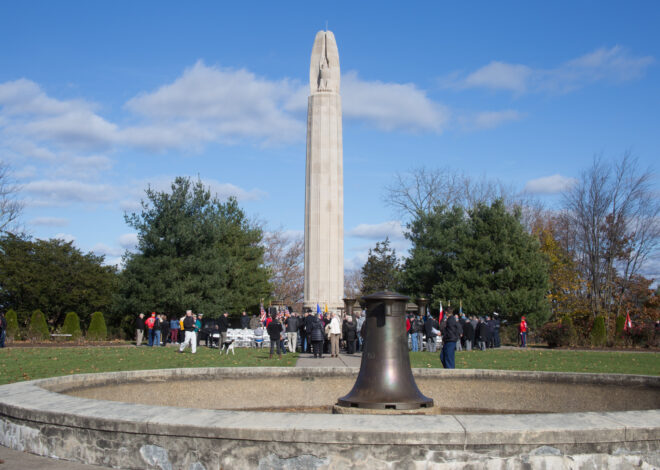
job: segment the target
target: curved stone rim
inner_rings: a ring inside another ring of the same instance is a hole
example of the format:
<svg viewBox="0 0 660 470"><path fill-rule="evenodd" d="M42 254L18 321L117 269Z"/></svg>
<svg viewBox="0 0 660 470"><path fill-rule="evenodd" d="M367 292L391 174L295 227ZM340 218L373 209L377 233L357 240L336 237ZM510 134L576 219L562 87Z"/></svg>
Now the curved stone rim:
<svg viewBox="0 0 660 470"><path fill-rule="evenodd" d="M539 414L395 416L371 415L319 415L300 413L274 413L251 411L209 410L125 403L74 397L59 393L83 383L89 385L137 380L161 380L210 375L238 377L262 376L288 377L330 375L334 376L357 375L357 369L335 368L196 368L114 372L56 377L0 386L0 417L66 427L135 434L263 441L341 444L389 444L393 445L440 444L451 446L552 445L569 445L660 440L660 410ZM660 389L660 377L616 374L592 374L479 370L442 370L414 369L416 376L486 377L525 380L564 381L574 383L617 383L644 385Z"/></svg>

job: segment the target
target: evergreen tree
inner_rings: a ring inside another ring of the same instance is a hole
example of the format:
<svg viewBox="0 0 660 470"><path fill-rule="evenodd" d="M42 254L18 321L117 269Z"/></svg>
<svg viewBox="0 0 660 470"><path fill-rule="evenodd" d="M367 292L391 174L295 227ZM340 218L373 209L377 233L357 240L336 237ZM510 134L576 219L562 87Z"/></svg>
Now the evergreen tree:
<svg viewBox="0 0 660 470"><path fill-rule="evenodd" d="M86 339L93 341L104 341L107 337L107 330L104 318L103 313L98 311L93 313L91 317L91 321L86 335Z"/></svg>
<svg viewBox="0 0 660 470"><path fill-rule="evenodd" d="M40 309L33 311L28 329L28 338L33 341L45 340L49 339L49 332L47 324L44 316Z"/></svg>
<svg viewBox="0 0 660 470"><path fill-rule="evenodd" d="M17 318L17 313L13 309L9 309L6 314L5 318L7 325L6 334L6 338L10 341L17 338L19 334L19 326Z"/></svg>
<svg viewBox="0 0 660 470"><path fill-rule="evenodd" d="M67 312L75 310L83 321L87 321L94 310L108 308L112 303L117 286L116 268L103 265L104 257L90 253L84 254L70 243L59 239L43 240L33 240L12 235L6 235L0 239L0 303L7 308L12 308L18 312L19 326L24 327L28 324L29 312L39 309L44 313L47 323L54 329L62 325Z"/></svg>
<svg viewBox="0 0 660 470"><path fill-rule="evenodd" d="M73 311L67 313L64 323L62 327L62 334L71 334L71 337L66 339L73 340L79 340L82 334L80 326L80 321L78 315Z"/></svg>
<svg viewBox="0 0 660 470"><path fill-rule="evenodd" d="M454 262L461 249L468 229L467 222L463 209L459 207L454 207L450 209L445 206L437 206L428 212L418 212L416 218L409 224L406 236L412 243L410 255L406 260L404 265L403 278L404 292L416 297L427 297L431 295L434 287L440 282L442 277L449 276L456 277ZM438 306L438 299L434 303Z"/></svg>
<svg viewBox="0 0 660 470"><path fill-rule="evenodd" d="M219 316L223 311L238 312L249 306L258 305L260 298L267 298L270 292L269 273L263 266L264 249L261 245L262 229L249 221L233 197L223 204L199 181L192 183L189 178L178 177L171 186L171 192L158 192L148 187L141 213L134 213L126 216L127 223L138 231L138 252L125 255L125 269L121 277L121 301L126 313L145 311L157 311L179 315L189 308L212 317Z"/></svg>
<svg viewBox="0 0 660 470"><path fill-rule="evenodd" d="M463 309L470 313L489 314L496 311L511 321L518 322L521 315L525 315L532 326L540 325L549 317L549 307L545 297L548 287L548 268L546 260L539 248L538 240L526 232L519 219L520 214L509 214L500 199L490 205L478 204L466 214L459 208L448 209L442 206L434 208L430 213L420 213L411 224L409 237L413 243L410 257L406 262L405 280L408 292L416 294L424 294L430 290L436 304L441 300L463 301Z"/></svg>
<svg viewBox="0 0 660 470"><path fill-rule="evenodd" d="M600 347L605 346L607 338L606 328L605 323L605 318L600 315L595 318L593 326L590 334L592 346Z"/></svg>
<svg viewBox="0 0 660 470"><path fill-rule="evenodd" d="M363 282L362 293L366 295L377 292L387 290L393 291L397 289L399 276L399 263L397 259L395 250L390 247L389 237L382 242L377 242L374 249L369 249L368 259L362 269L362 278Z"/></svg>

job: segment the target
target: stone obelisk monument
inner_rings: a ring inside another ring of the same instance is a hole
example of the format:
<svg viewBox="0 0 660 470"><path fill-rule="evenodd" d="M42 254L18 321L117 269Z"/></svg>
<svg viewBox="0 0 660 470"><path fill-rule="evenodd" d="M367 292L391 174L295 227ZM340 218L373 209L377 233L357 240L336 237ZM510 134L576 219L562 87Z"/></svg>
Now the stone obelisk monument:
<svg viewBox="0 0 660 470"><path fill-rule="evenodd" d="M315 310L317 304L323 309L327 303L329 310L337 310L343 306L344 277L343 266L343 168L342 119L340 91L340 72L338 50L333 33L329 31L319 31L316 36L311 54L310 75L310 95L308 99L305 218L305 256L304 307Z"/></svg>

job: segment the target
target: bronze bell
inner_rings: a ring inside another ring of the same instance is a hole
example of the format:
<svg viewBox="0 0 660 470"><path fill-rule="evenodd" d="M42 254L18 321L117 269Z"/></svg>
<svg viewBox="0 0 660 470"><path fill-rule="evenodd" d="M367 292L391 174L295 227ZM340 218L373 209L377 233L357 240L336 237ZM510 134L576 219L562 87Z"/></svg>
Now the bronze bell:
<svg viewBox="0 0 660 470"><path fill-rule="evenodd" d="M365 347L362 355L360 371L352 390L345 396L338 399L338 406L357 408L407 410L433 407L433 400L423 395L415 383L410 364L405 318L405 309L408 297L392 292L385 291L363 297L367 306Z"/></svg>

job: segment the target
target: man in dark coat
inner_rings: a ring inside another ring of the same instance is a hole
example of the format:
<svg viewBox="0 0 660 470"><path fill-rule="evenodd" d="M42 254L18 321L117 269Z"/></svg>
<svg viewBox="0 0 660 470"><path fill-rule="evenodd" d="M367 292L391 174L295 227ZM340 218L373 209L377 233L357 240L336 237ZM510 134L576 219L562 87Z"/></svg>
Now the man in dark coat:
<svg viewBox="0 0 660 470"><path fill-rule="evenodd" d="M227 331L229 327L229 322L228 313L225 311L218 321L219 331L221 336L219 344L220 344L220 350L222 350L222 346L227 342Z"/></svg>
<svg viewBox="0 0 660 470"><path fill-rule="evenodd" d="M318 318L318 316L312 312L307 312L307 313L304 319L305 332L307 345L307 352L312 353L312 329L314 318Z"/></svg>
<svg viewBox="0 0 660 470"><path fill-rule="evenodd" d="M144 314L140 313L136 319L135 323L136 337L136 346L140 347L143 339L143 338L145 326Z"/></svg>
<svg viewBox="0 0 660 470"><path fill-rule="evenodd" d="M463 328L463 337L465 344L465 351L471 351L474 344L475 335L475 331L470 321L465 321Z"/></svg>
<svg viewBox="0 0 660 470"><path fill-rule="evenodd" d="M315 357L323 358L324 327L320 319L317 315L311 314L309 323L309 335L311 343L312 351Z"/></svg>
<svg viewBox="0 0 660 470"><path fill-rule="evenodd" d="M426 336L427 342L427 350L430 352L436 352L436 334L433 330L437 330L439 326L437 322L433 318L431 315L428 315L424 323L424 328Z"/></svg>
<svg viewBox="0 0 660 470"><path fill-rule="evenodd" d="M447 319L444 330L441 330L443 337L443 347L440 358L445 369L455 369L455 358L456 342L459 341L463 333L461 326L458 319L458 315L452 315L452 311L448 309L447 315Z"/></svg>
<svg viewBox="0 0 660 470"><path fill-rule="evenodd" d="M488 337L488 327L483 318L484 317L480 317L475 333L475 339L477 343L478 348L483 351L486 349L486 344Z"/></svg>
<svg viewBox="0 0 660 470"><path fill-rule="evenodd" d="M278 360L281 359L282 352L280 339L282 338L282 324L279 320L276 315L271 317L271 321L268 323L267 330L270 340L270 354L269 358L272 359L274 350L276 348L278 356Z"/></svg>
<svg viewBox="0 0 660 470"><path fill-rule="evenodd" d="M357 338L357 328L352 316L348 314L343 325L343 336L346 342L347 350L347 354L355 354L355 345Z"/></svg>
<svg viewBox="0 0 660 470"><path fill-rule="evenodd" d="M250 325L250 319L246 312L244 311L243 310L240 321L241 329L248 329Z"/></svg>
<svg viewBox="0 0 660 470"><path fill-rule="evenodd" d="M298 339L299 319L294 311L285 321L286 329L286 335L287 335L289 351L294 353L296 350Z"/></svg>

